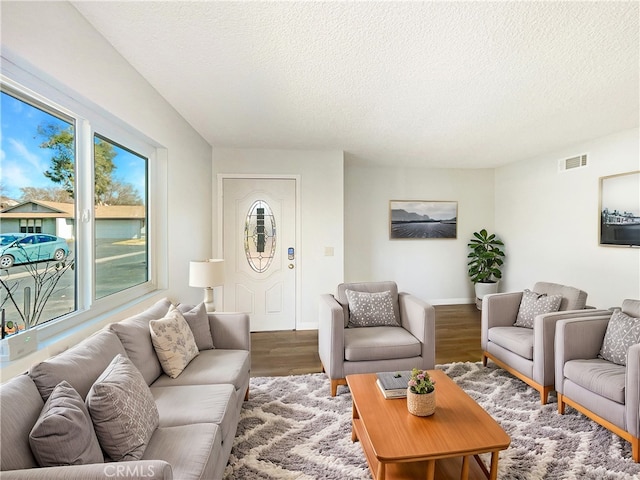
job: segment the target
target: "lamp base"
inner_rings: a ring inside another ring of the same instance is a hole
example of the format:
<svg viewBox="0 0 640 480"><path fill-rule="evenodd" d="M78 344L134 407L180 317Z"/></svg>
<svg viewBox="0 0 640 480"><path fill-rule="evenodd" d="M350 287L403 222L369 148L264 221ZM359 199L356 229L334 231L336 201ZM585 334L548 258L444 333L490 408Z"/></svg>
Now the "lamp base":
<svg viewBox="0 0 640 480"><path fill-rule="evenodd" d="M213 288L209 287L205 287L204 290L204 298L203 302L207 313L211 313L215 312L215 306L214 301Z"/></svg>

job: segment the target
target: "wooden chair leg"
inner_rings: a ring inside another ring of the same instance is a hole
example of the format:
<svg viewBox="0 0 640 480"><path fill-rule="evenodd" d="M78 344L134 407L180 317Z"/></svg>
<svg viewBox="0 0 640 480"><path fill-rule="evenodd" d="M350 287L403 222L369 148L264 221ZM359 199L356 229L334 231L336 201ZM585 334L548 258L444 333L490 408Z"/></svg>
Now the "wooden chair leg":
<svg viewBox="0 0 640 480"><path fill-rule="evenodd" d="M347 385L346 381L347 380L343 378L341 379L331 379L331 397L335 397L337 393L337 389L338 385Z"/></svg>
<svg viewBox="0 0 640 480"><path fill-rule="evenodd" d="M555 387L551 386L542 386L541 391L540 389L541 400L541 404L545 406L548 402L548 398L550 393L553 389Z"/></svg>
<svg viewBox="0 0 640 480"><path fill-rule="evenodd" d="M560 415L564 415L565 411L565 405L564 401L563 396L562 394L558 393L558 407L557 405L558 412Z"/></svg>
<svg viewBox="0 0 640 480"><path fill-rule="evenodd" d="M487 365L488 358L487 357L483 351L482 358L482 363L485 368Z"/></svg>
<svg viewBox="0 0 640 480"><path fill-rule="evenodd" d="M640 463L640 439L636 437L632 437L631 443L632 449L632 457L635 463Z"/></svg>
<svg viewBox="0 0 640 480"><path fill-rule="evenodd" d="M245 393L244 400L244 401L248 401L249 399L249 387L247 387L247 389Z"/></svg>

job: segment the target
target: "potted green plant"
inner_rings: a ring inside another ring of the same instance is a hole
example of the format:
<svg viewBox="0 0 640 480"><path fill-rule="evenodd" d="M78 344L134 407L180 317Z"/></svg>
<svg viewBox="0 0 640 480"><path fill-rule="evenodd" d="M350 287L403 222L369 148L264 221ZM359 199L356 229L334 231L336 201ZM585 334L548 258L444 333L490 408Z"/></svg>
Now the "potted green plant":
<svg viewBox="0 0 640 480"><path fill-rule="evenodd" d="M436 404L435 393L435 383L430 377L427 371L415 368L411 370L411 376L408 382L407 393L407 406L409 413L418 416L431 416L435 411Z"/></svg>
<svg viewBox="0 0 640 480"><path fill-rule="evenodd" d="M481 300L486 294L497 292L498 287L498 283L502 276L501 269L505 255L503 250L504 244L495 234L489 234L485 228L477 232L473 232L473 238L469 241L468 246L471 250L468 255L468 274L475 287L476 298Z"/></svg>

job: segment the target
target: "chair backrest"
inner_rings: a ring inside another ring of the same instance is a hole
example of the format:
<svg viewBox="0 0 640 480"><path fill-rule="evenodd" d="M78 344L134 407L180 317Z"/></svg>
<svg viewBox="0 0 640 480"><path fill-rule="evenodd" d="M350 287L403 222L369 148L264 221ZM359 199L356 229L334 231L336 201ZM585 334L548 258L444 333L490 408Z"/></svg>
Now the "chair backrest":
<svg viewBox="0 0 640 480"><path fill-rule="evenodd" d="M632 317L636 318L640 318L640 300L629 299L625 299L622 304L622 312Z"/></svg>
<svg viewBox="0 0 640 480"><path fill-rule="evenodd" d="M587 299L587 293L574 287L548 282L538 282L534 285L533 292L550 295L555 295L559 294L563 297L558 311L575 310L580 310L585 308Z"/></svg>
<svg viewBox="0 0 640 480"><path fill-rule="evenodd" d="M346 290L351 290L360 292L375 293L390 291L393 299L394 313L396 319L400 319L399 310L398 291L397 284L392 281L385 281L381 282L371 282L349 283L344 283L338 285L335 297L344 309L345 327L347 326L349 318L348 300L346 294Z"/></svg>

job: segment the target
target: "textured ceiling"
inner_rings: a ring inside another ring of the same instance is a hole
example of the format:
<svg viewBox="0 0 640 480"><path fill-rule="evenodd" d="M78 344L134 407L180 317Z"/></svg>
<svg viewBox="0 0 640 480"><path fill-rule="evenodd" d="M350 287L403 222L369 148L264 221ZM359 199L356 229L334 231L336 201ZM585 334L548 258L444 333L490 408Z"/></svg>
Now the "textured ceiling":
<svg viewBox="0 0 640 480"><path fill-rule="evenodd" d="M76 2L72 4L211 145L223 147L344 150L350 160L380 164L441 167L490 167L531 157L638 125L639 107L639 2L177 2Z"/></svg>

